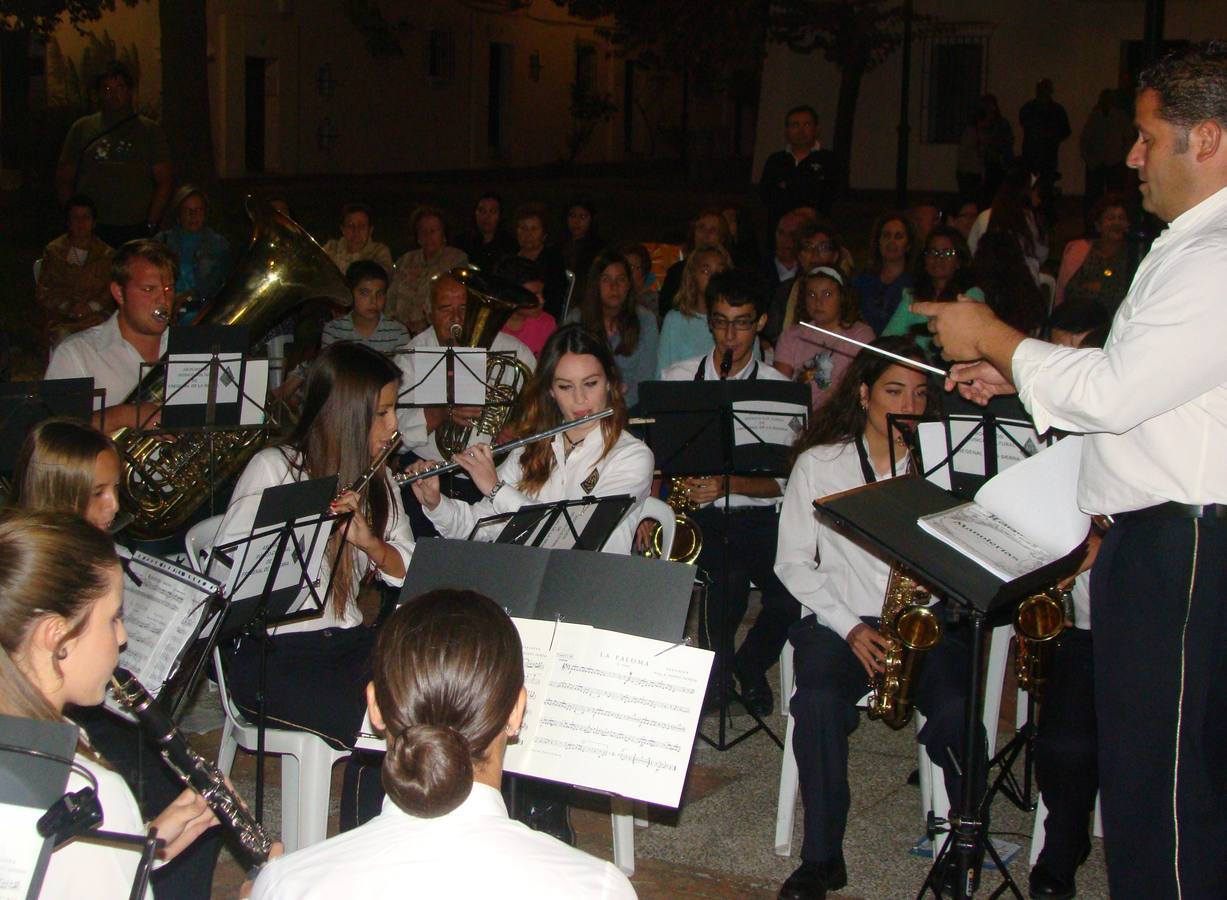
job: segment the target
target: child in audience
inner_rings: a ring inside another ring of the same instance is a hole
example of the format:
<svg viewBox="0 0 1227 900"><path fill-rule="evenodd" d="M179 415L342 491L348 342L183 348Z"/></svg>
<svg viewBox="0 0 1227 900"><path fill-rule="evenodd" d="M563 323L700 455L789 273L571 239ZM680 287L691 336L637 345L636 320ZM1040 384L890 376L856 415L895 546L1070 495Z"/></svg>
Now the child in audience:
<svg viewBox="0 0 1227 900"><path fill-rule="evenodd" d="M409 340L408 332L403 324L383 314L386 306L389 277L387 271L377 263L369 260L360 260L351 264L346 271L346 281L352 293L353 304L349 313L325 324L322 337L322 347L340 341L357 341L385 354L390 354Z"/></svg>

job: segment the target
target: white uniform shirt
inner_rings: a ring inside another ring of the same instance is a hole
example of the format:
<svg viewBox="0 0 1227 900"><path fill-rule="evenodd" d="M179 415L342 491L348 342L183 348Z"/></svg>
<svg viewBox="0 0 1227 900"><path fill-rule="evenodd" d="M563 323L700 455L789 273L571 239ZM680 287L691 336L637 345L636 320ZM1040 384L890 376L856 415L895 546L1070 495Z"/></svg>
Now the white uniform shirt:
<svg viewBox="0 0 1227 900"><path fill-rule="evenodd" d="M632 900L636 895L628 880L613 864L596 858L509 818L499 791L475 782L468 798L453 812L434 818L418 818L405 813L386 797L380 816L355 829L270 862L262 870L254 886L252 900L332 900L339 897L373 900L409 897L434 898L496 898L500 900L573 900L577 898Z"/></svg>
<svg viewBox="0 0 1227 900"><path fill-rule="evenodd" d="M1227 467L1222 458L1227 442L1227 307L1223 294L1227 279L1227 191L1226 187L1175 219L1141 262L1126 298L1117 312L1104 349L1067 349L1028 339L1019 344L1012 361L1013 380L1040 433L1051 427L1088 435L1083 446L1078 505L1089 514L1113 514L1171 501L1200 504L1227 502Z"/></svg>
<svg viewBox="0 0 1227 900"><path fill-rule="evenodd" d="M701 361L705 363L705 381L719 381L719 363L715 355L717 351L713 349L709 354L688 359L670 365L662 373L662 381L694 381ZM789 378L770 365L753 359L739 371L729 376L729 381L749 380L752 374L756 380L773 381L789 381ZM773 506L779 503L779 497L754 497L733 493L728 498L730 508L756 506ZM723 508L723 497L700 505L705 508L717 504ZM784 487L784 479L776 479L782 492Z"/></svg>
<svg viewBox="0 0 1227 900"><path fill-rule="evenodd" d="M138 351L124 338L119 329L117 312L104 322L65 338L53 351L43 379L94 378L94 386L105 390L105 406L121 405L137 385L140 377L140 367L145 361ZM165 354L169 329L162 333L159 354ZM103 408L96 402L95 409Z"/></svg>
<svg viewBox="0 0 1227 900"><path fill-rule="evenodd" d="M100 900L126 900L130 895L140 856L140 848L134 845L120 845L87 840L78 837L52 853L39 896L41 900L80 900L85 897ZM145 835L145 826L135 799L120 775L77 753L74 761L92 773L98 782L98 796L103 812L103 820L97 827L104 830L141 836ZM68 781L67 792L77 791L87 786L86 780L74 771ZM152 898L152 890L147 888L144 897Z"/></svg>
<svg viewBox="0 0 1227 900"><path fill-rule="evenodd" d="M865 484L864 475L855 442L814 447L801 454L792 470L782 504L774 571L789 592L824 625L845 638L864 616L879 617L891 566L874 551L833 529L815 512L814 500ZM877 474L879 480L889 476L889 472Z"/></svg>
<svg viewBox="0 0 1227 900"><path fill-rule="evenodd" d="M632 495L637 501L613 532L603 548L605 552L627 554L631 551L639 506L650 490L654 468L654 457L647 445L624 430L608 454L601 458L604 448L603 433L597 427L566 457L563 434L555 435L551 444L555 462L548 479L535 494L528 494L517 488L522 477L521 458L524 448L514 450L498 468L499 478L506 483L492 498L469 504L443 496L435 510L423 510L442 536L447 538L466 539L479 519L515 511L526 505L581 499L586 496ZM499 528L484 528L477 535L478 539L493 541L499 533ZM595 486L590 482L594 470L597 474Z"/></svg>
<svg viewBox="0 0 1227 900"><path fill-rule="evenodd" d="M412 449L423 459L443 460L443 456L437 446L434 433L427 433L423 408L397 408L398 426L402 436L402 444L407 449ZM398 404L414 403L413 386L427 373L425 368L420 376L415 374L415 354L404 350L442 348L433 326L417 335L392 357L402 372ZM517 359L527 366L530 372L535 371L536 359L532 352L523 342L511 335L501 332L492 341L491 352L514 352ZM494 436L473 431L467 446L479 443L491 443Z"/></svg>
<svg viewBox="0 0 1227 900"><path fill-rule="evenodd" d="M230 505L214 543L220 544L249 536L262 492L267 488L300 480L281 448L273 447L262 450L253 457L244 470L235 487ZM347 552L352 553L355 563L351 568L351 590L343 615L339 617L335 614L331 594L325 595L330 582L331 555L325 554L316 593L325 600L324 613L319 617L280 626L269 630L274 634L310 631L336 627L348 628L362 624L362 616L356 602L361 577L374 566L365 553L347 545ZM414 548L414 539L398 488L384 471L389 483L391 502L388 521L383 538L401 556L407 571ZM297 611L313 601L310 590L305 588L292 605L290 611ZM389 585L400 586L404 581L377 569L378 577ZM290 450L291 458L297 460L297 452ZM327 539L327 529L320 538Z"/></svg>

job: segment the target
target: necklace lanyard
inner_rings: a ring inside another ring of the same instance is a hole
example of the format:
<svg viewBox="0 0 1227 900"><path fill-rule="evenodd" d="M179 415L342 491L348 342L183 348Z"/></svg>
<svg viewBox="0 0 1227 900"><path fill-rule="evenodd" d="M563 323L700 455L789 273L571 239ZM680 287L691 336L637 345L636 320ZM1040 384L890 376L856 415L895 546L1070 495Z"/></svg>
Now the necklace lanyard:
<svg viewBox="0 0 1227 900"><path fill-rule="evenodd" d="M706 363L709 357L705 355L699 365L693 380L696 381L706 381ZM758 371L758 362L754 360L753 366L746 380L756 380Z"/></svg>
<svg viewBox="0 0 1227 900"><path fill-rule="evenodd" d="M860 462L865 484L871 484L877 482L877 477L869 458L867 450L864 445L863 437L858 437L855 442Z"/></svg>

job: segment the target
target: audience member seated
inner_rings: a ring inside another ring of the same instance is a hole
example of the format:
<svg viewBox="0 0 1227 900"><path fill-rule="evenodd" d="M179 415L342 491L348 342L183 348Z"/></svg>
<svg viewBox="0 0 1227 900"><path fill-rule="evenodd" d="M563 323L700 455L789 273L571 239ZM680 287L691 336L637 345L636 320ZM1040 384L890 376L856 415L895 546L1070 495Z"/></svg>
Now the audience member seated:
<svg viewBox="0 0 1227 900"><path fill-rule="evenodd" d="M731 260L722 246L696 250L686 259L681 288L676 298L675 307L665 315L660 334L655 377L660 378L663 371L677 362L706 354L713 346L713 338L709 324L706 297L707 286L712 276L731 268Z"/></svg>
<svg viewBox="0 0 1227 900"><path fill-rule="evenodd" d="M483 271L493 272L502 260L517 253L517 243L507 232L502 219L503 204L500 195L488 190L478 198L473 211L473 220L469 229L458 241L457 246L466 253L470 262Z"/></svg>
<svg viewBox="0 0 1227 900"><path fill-rule="evenodd" d="M877 333L881 333L898 305L904 290L913 286L911 272L913 255L917 245L911 224L905 213L887 212L878 218L871 233L870 246L871 264L855 278L852 285L859 297L862 319Z"/></svg>
<svg viewBox="0 0 1227 900"><path fill-rule="evenodd" d="M585 280L592 262L603 245L595 219L596 209L591 199L587 197L576 197L569 203L564 221L563 236L556 247L565 267L575 274L574 296L583 296L585 289Z"/></svg>
<svg viewBox="0 0 1227 900"><path fill-rule="evenodd" d="M682 258L670 266L660 288L659 307L663 316L673 307L676 294L681 286L681 281L686 257L697 250L719 246L727 251L731 243L731 236L727 222L721 210L714 208L709 208L702 211L691 221L686 240L682 248Z"/></svg>
<svg viewBox="0 0 1227 900"><path fill-rule="evenodd" d="M776 344L774 365L781 373L795 381L810 384L812 393L811 409L817 411L860 350L857 346L817 332L799 323L784 331ZM859 306L853 291L845 289L844 276L837 269L827 266L818 266L799 278L805 322L865 343L875 339L871 328L859 319Z"/></svg>
<svg viewBox="0 0 1227 900"><path fill-rule="evenodd" d="M655 274L652 269L651 255L643 244L633 241L618 246L617 251L626 258L631 270L632 280L632 289L637 304L652 313L659 323L661 318L659 304L659 294Z"/></svg>
<svg viewBox="0 0 1227 900"><path fill-rule="evenodd" d="M386 355L393 353L410 338L402 323L383 314L387 302L388 274L379 264L370 260L359 260L349 266L344 277L353 297L353 304L349 312L325 324L321 340L323 348L339 341L352 341L364 344Z"/></svg>
<svg viewBox="0 0 1227 900"><path fill-rule="evenodd" d="M851 255L841 244L837 235L830 226L806 221L797 231L797 253L799 274L804 274L820 266L828 266L840 272L846 285L850 280L853 269ZM799 311L803 313L803 307L798 300L800 292L798 277L794 278L776 287L768 315L768 323L761 336L772 345L778 340L782 332L796 324Z"/></svg>
<svg viewBox="0 0 1227 900"><path fill-rule="evenodd" d="M537 306L526 309L520 309L513 313L504 326L502 332L520 340L535 356L539 356L547 340L558 327L557 320L543 309L545 276L539 264L518 256L510 256L496 268L495 274L526 289L537 298Z"/></svg>
<svg viewBox="0 0 1227 900"><path fill-rule="evenodd" d="M569 900L574 897L633 900L635 893L619 869L510 819L500 791L506 746L520 731L526 703L523 651L515 625L492 599L468 591L438 590L415 598L396 611L382 629L374 654L373 679L365 690L372 724L385 735L388 747L382 766L382 781L387 793L380 815L356 830L273 861L259 873L252 900L289 900L310 895L362 897L366 900L403 897L407 889L423 897L463 896Z"/></svg>
<svg viewBox="0 0 1227 900"><path fill-rule="evenodd" d="M518 249L516 255L540 264L545 277L544 309L557 320L562 320L567 305L574 306L576 296L572 288L569 294L566 270L561 257L554 248L548 246L547 211L543 203L529 203L517 208L514 217L514 231Z"/></svg>
<svg viewBox="0 0 1227 900"><path fill-rule="evenodd" d="M412 224L418 247L405 253L397 260L389 293L393 317L402 322L414 336L428 328L427 313L432 279L466 263L468 259L463 251L447 245L446 229L442 213L433 207L423 206L415 212Z"/></svg>
<svg viewBox="0 0 1227 900"><path fill-rule="evenodd" d="M1053 310L1048 322L1049 338L1053 343L1067 347L1102 347L1113 317L1098 304L1093 301L1082 300L1065 303Z"/></svg>
<svg viewBox="0 0 1227 900"><path fill-rule="evenodd" d="M1035 333L1044 322L1046 307L1043 293L1030 276L1031 271L1015 236L1008 232L989 231L983 236L973 257L972 281L983 292L985 301L998 317L1015 328L1029 334Z"/></svg>
<svg viewBox="0 0 1227 900"><path fill-rule="evenodd" d="M567 322L579 322L592 332L605 338L616 359L625 391L625 403L631 409L637 404L639 383L654 378L659 334L654 316L636 304L631 294L630 268L625 258L611 252L602 252L594 261L589 273L587 290L578 308L573 309L567 318Z"/></svg>
<svg viewBox="0 0 1227 900"><path fill-rule="evenodd" d="M771 297L779 286L796 277L801 272L798 257L798 239L800 228L808 222L817 223L817 216L809 210L795 209L780 217L775 230L775 252L765 269L767 296Z"/></svg>
<svg viewBox="0 0 1227 900"><path fill-rule="evenodd" d="M918 244L923 245L931 231L942 223L943 215L941 206L934 196L923 196L906 211L913 228L914 235Z"/></svg>
<svg viewBox="0 0 1227 900"><path fill-rule="evenodd" d="M727 246L734 267L754 269L761 264L762 254L759 247L752 219L747 211L737 206L725 206L720 210L730 233Z"/></svg>
<svg viewBox="0 0 1227 900"><path fill-rule="evenodd" d="M47 244L43 251L36 287L36 297L53 344L65 336L101 323L116 308L110 293L112 249L94 234L95 210L92 200L83 195L73 195L66 204L67 232Z"/></svg>
<svg viewBox="0 0 1227 900"><path fill-rule="evenodd" d="M192 185L182 185L173 198L172 208L177 224L159 233L155 238L175 251L179 263L175 285L177 324L190 324L200 311L220 290L233 265L229 244L224 237L207 226L208 200L203 191Z"/></svg>
<svg viewBox="0 0 1227 900"><path fill-rule="evenodd" d="M929 234L914 274L914 287L904 289L902 298L884 330L884 336L910 335L925 352L930 352L932 341L927 327L927 318L911 312L910 305L915 300L956 300L961 294L983 302L983 292L974 285L970 266L971 260L967 245L958 231L950 226L938 226Z"/></svg>
<svg viewBox="0 0 1227 900"><path fill-rule="evenodd" d="M948 224L954 227L966 241L980 213L980 209L974 199L964 197L957 200L953 208L953 212L948 218Z"/></svg>
<svg viewBox="0 0 1227 900"><path fill-rule="evenodd" d="M1067 299L1072 301L1088 299L1100 304L1110 314L1115 313L1129 288L1133 274L1129 249L1126 238L1131 223L1124 198L1116 194L1105 194L1093 207L1090 218L1092 224L1089 238L1068 241L1064 250L1056 285L1054 305L1060 305Z"/></svg>
<svg viewBox="0 0 1227 900"><path fill-rule="evenodd" d="M990 231L1006 232L1014 236L1024 254L1033 279L1038 277L1040 270L1048 255L1046 240L1036 214L1040 201L1035 177L1025 169L1015 168L1008 173L995 194L992 205L980 213L968 236L968 244L972 254L976 253L981 236Z"/></svg>
<svg viewBox="0 0 1227 900"><path fill-rule="evenodd" d="M360 260L370 260L380 265L389 275L393 270L392 256L387 245L373 240L374 226L372 213L369 207L362 204L352 203L344 206L341 212L342 237L330 239L323 245L323 249L342 273L347 272L350 265Z"/></svg>

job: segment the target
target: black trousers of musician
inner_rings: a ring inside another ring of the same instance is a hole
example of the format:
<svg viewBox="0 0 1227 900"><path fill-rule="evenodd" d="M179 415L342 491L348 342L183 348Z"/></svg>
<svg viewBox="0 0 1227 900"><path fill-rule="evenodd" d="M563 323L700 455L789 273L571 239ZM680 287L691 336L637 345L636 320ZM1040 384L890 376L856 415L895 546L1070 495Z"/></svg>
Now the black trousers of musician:
<svg viewBox="0 0 1227 900"><path fill-rule="evenodd" d="M91 744L114 770L119 773L131 790L145 819L152 820L185 790L185 786L163 761L154 746L145 739L139 727L119 718L99 707L71 709L71 717L87 734ZM150 879L156 900L207 900L211 896L213 875L223 840L222 830L216 827L204 833L173 860L155 870Z"/></svg>
<svg viewBox="0 0 1227 900"><path fill-rule="evenodd" d="M716 678L722 661L726 677L735 672L743 688L764 686L766 673L776 663L788 637L788 627L800 617L800 605L777 578L773 570L779 516L774 506L734 507L727 515L715 507L718 503L691 514L703 533L703 547L697 564L710 578L705 607L702 634L705 646L715 652L717 659L712 668L712 679ZM747 610L751 581L760 588L762 599L762 611L739 650L734 654L736 632ZM727 584L724 580L726 522L728 531Z"/></svg>
<svg viewBox="0 0 1227 900"><path fill-rule="evenodd" d="M867 674L845 639L817 621L815 615L808 615L791 627L789 637L794 647L795 691L789 708L795 720L793 748L798 767L799 785L804 808L804 835L801 856L805 862L824 863L841 855L850 802L848 775L849 737L861 720L856 704L869 689ZM948 626L939 644L926 654L914 694L916 707L927 717L918 737L933 761L941 766L950 800L957 805L961 789L962 750L970 657L969 628ZM977 794L983 794L987 776L984 736L981 726ZM877 619L863 618L871 627L878 628Z"/></svg>
<svg viewBox="0 0 1227 900"><path fill-rule="evenodd" d="M1107 533L1092 571L1092 616L1095 650L1095 696L1098 719L1101 798L1110 889L1114 899L1227 898L1227 639L1227 520L1129 516L1125 514Z"/></svg>
<svg viewBox="0 0 1227 900"><path fill-rule="evenodd" d="M311 732L338 749L352 748L366 711L365 687L371 677L371 657L376 635L375 629L358 626L278 635L269 640L265 697L266 721L269 727L299 729ZM374 808L376 813L383 796L378 762L383 756L374 754L352 754L347 761L341 799L341 830L348 830L364 820L361 810ZM257 641L245 639L225 654L228 687L236 704L252 722L257 721L260 653Z"/></svg>
<svg viewBox="0 0 1227 900"><path fill-rule="evenodd" d="M1038 784L1048 811L1044 824L1044 844L1036 865L1066 882L1073 882L1076 871L1090 845L1091 819L1099 786L1096 718L1094 708L1094 661L1091 631L1068 627L1057 639L1048 682L1045 687L1040 707L1035 746L1035 769Z"/></svg>

